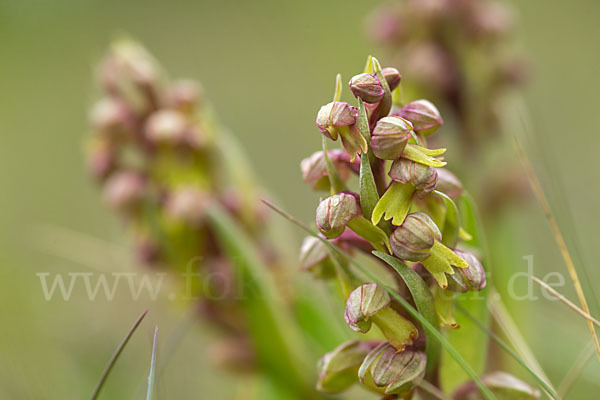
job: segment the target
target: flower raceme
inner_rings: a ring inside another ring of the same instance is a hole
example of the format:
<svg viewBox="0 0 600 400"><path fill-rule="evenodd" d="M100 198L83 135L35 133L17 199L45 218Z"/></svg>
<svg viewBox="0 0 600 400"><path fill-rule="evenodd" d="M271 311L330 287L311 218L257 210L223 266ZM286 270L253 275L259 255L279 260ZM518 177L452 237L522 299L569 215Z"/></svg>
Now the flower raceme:
<svg viewBox="0 0 600 400"><path fill-rule="evenodd" d="M456 293L482 290L485 286L485 271L480 261L458 241L469 241L469 235L460 226L460 210L457 204L463 194L462 183L445 166L442 155L446 149L428 149L426 139L442 126L443 120L434 104L426 100L416 100L402 105L400 101L400 75L396 69L382 69L376 59L369 57L365 71L353 77L349 83L350 91L357 101L356 107L341 101L341 80L338 75L335 100L322 107L317 116L317 127L328 139L335 140L341 135L343 149L327 150L325 139L323 150L302 161L301 166L304 181L315 189L329 192L330 196L321 200L316 211L316 224L324 239L353 256L359 253L384 252L411 268L431 293L432 306L443 326L458 327L452 316L452 300ZM326 392L337 393L356 383L383 395L396 395L410 400L422 379L428 379L432 385L440 385L435 377L439 368L439 360L427 358L429 343L417 323L400 311L401 307L387 291L396 287L384 288L355 274L347 260L333 256L317 238L306 238L301 249L302 268L315 272L314 276L325 279L339 279L346 297L344 319L351 330L377 338L379 342L354 340L343 344L323 357L319 366L320 378L317 387ZM385 272L397 281L402 279L394 269L388 267ZM358 175L358 189L349 188L351 175ZM398 291L410 303L412 294ZM383 263L381 259L373 257L374 263Z"/></svg>

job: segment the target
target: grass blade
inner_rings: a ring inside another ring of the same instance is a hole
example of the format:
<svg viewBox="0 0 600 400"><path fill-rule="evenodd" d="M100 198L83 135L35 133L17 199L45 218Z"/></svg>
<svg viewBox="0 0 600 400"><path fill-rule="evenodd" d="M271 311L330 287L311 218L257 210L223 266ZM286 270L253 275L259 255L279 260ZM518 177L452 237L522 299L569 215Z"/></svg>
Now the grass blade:
<svg viewBox="0 0 600 400"><path fill-rule="evenodd" d="M542 209L548 221L570 276L583 310L588 314L591 314L574 264L563 236L549 204L546 198L539 180L518 139L515 140L517 151L523 164L531 186ZM596 334L595 327L591 321L587 319L587 324L593 339L598 357L600 360L600 343Z"/></svg>
<svg viewBox="0 0 600 400"><path fill-rule="evenodd" d="M489 301L488 305L491 313L494 319L507 337L520 356L533 371L552 388L554 393L557 391L551 386L549 378L547 376L531 350L502 302L500 295L494 291L489 297Z"/></svg>
<svg viewBox="0 0 600 400"><path fill-rule="evenodd" d="M133 325L110 359L90 399L92 400L96 400L109 374L121 353L131 337L142 321L148 312L146 309L138 318Z"/></svg>
<svg viewBox="0 0 600 400"><path fill-rule="evenodd" d="M558 391L561 398L566 398L568 393L583 371L595 353L593 341L589 343L585 348L580 354L575 362L561 383L559 384Z"/></svg>
<svg viewBox="0 0 600 400"><path fill-rule="evenodd" d="M154 391L155 377L156 362L157 354L157 346L158 326L155 326L153 342L152 353L150 368L148 379L148 386L147 391L146 400L152 400Z"/></svg>
<svg viewBox="0 0 600 400"><path fill-rule="evenodd" d="M559 399L558 395L555 392L547 383L544 379L543 379L532 369L501 339L491 330L488 327L484 325L468 312L464 307L459 304L456 304L456 308L469 318L474 323L491 338L505 351L530 373L540 385L545 392L553 399Z"/></svg>
<svg viewBox="0 0 600 400"><path fill-rule="evenodd" d="M564 296L555 290L547 284L538 278L532 275L532 280L538 284L549 292L555 297L561 301L569 307L574 311L589 321L600 327L600 321L599 321L578 307L569 300Z"/></svg>
<svg viewBox="0 0 600 400"><path fill-rule="evenodd" d="M367 269L357 262L343 251L330 243L321 237L295 218L271 203L263 199L262 201L270 208L282 216L298 226L307 233L318 238L333 251L344 257L362 273L374 282L386 289L390 295L397 301L416 319L420 322L423 327L435 337L446 350L466 372L478 387L486 400L495 400L496 398L490 390L480 379L475 372L456 350L432 324L426 319L405 300Z"/></svg>

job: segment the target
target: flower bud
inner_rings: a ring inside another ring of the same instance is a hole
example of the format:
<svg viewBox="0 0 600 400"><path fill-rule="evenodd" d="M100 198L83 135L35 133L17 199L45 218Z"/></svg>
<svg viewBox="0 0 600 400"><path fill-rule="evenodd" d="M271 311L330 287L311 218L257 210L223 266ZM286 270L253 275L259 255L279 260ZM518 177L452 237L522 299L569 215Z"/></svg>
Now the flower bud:
<svg viewBox="0 0 600 400"><path fill-rule="evenodd" d="M399 352L392 346L388 343L384 343L371 351L366 357L359 369L358 375L361 383L370 388L381 391L386 395L399 394L403 394L411 391L420 383L424 376L426 367L426 355L422 352L411 348L407 348L403 351Z"/></svg>
<svg viewBox="0 0 600 400"><path fill-rule="evenodd" d="M327 246L321 242L317 237L309 236L303 240L300 250L299 261L301 270L309 271L317 278L330 278L335 276L335 269L329 257L329 252Z"/></svg>
<svg viewBox="0 0 600 400"><path fill-rule="evenodd" d="M337 140L339 131L335 128L352 125L356 123L356 117L358 113L357 109L344 102L335 101L321 107L317 116L316 123L321 132L333 140Z"/></svg>
<svg viewBox="0 0 600 400"><path fill-rule="evenodd" d="M390 89L390 91L392 91L396 88L397 88L401 81L402 77L398 70L396 68L388 67L387 67L382 69L382 74L383 74Z"/></svg>
<svg viewBox="0 0 600 400"><path fill-rule="evenodd" d="M112 97L108 97L99 101L94 105L90 114L91 127L100 134L106 135L113 138L122 136L131 131L132 125L132 120L130 112L126 105L120 100Z"/></svg>
<svg viewBox="0 0 600 400"><path fill-rule="evenodd" d="M344 316L347 323L353 330L363 333L369 332L371 325L371 320L368 318L387 307L391 304L391 299L388 293L378 285L374 283L368 283L361 286L351 292L347 301Z"/></svg>
<svg viewBox="0 0 600 400"><path fill-rule="evenodd" d="M433 246L435 242L441 240L441 233L436 225L427 214L420 212L408 214L401 226L394 231L390 238L390 243L393 253L401 259L411 261L420 261L426 259L430 255L428 252Z"/></svg>
<svg viewBox="0 0 600 400"><path fill-rule="evenodd" d="M329 190L329 182L325 158L322 150L314 153L309 157L302 160L300 165L304 183L310 184L316 190ZM358 174L360 167L360 163L358 159L351 163L348 153L340 149L327 151L327 153L342 181L346 181L352 172Z"/></svg>
<svg viewBox="0 0 600 400"><path fill-rule="evenodd" d="M179 80L181 81L174 82L169 90L169 96L168 100L170 105L181 112L189 114L196 108L201 98L201 89L195 81L189 80Z"/></svg>
<svg viewBox="0 0 600 400"><path fill-rule="evenodd" d="M90 145L87 152L87 166L93 177L101 181L107 178L108 175L112 172L116 165L116 154L111 144L104 140L100 140L96 141L93 141Z"/></svg>
<svg viewBox="0 0 600 400"><path fill-rule="evenodd" d="M108 178L103 189L103 195L104 199L111 208L120 211L128 212L138 205L144 194L145 186L144 179L137 172L129 171L122 171L114 174Z"/></svg>
<svg viewBox="0 0 600 400"><path fill-rule="evenodd" d="M524 382L505 372L497 371L481 377L481 381L487 386L494 395L500 399L518 399L522 400L531 399L531 400L540 398L540 392ZM483 398L477 385L474 382L470 381L456 389L452 397L454 400L476 400Z"/></svg>
<svg viewBox="0 0 600 400"><path fill-rule="evenodd" d="M367 355L378 343L353 340L342 344L332 351L326 354L319 360L318 365L319 376L317 386L317 390L329 393L338 393L348 388L357 381L357 376L358 370L364 359Z"/></svg>
<svg viewBox="0 0 600 400"><path fill-rule="evenodd" d="M379 102L383 98L384 90L377 76L367 73L363 73L352 77L349 83L350 88L355 97L360 98L365 102L371 104Z"/></svg>
<svg viewBox="0 0 600 400"><path fill-rule="evenodd" d="M353 162L358 154L366 153L368 149L368 144L356 125L356 118L358 114L358 110L347 103L335 101L321 107L317 116L316 123L320 131L326 136L335 141L340 136L344 148L350 156Z"/></svg>
<svg viewBox="0 0 600 400"><path fill-rule="evenodd" d="M410 122L400 117L394 116L385 117L378 121L371 135L370 144L374 154L379 158L393 160L400 157L405 148L408 141L411 137L411 132L413 128Z"/></svg>
<svg viewBox="0 0 600 400"><path fill-rule="evenodd" d="M349 222L360 214L360 208L356 196L348 193L340 193L327 198L320 202L316 212L316 223L319 230L329 238L335 238L340 236Z"/></svg>
<svg viewBox="0 0 600 400"><path fill-rule="evenodd" d="M453 198L459 197L463 191L463 187L461 183L457 177L452 173L448 170L444 168L437 168L437 182L436 189L444 193L450 197Z"/></svg>
<svg viewBox="0 0 600 400"><path fill-rule="evenodd" d="M167 216L176 221L185 223L192 226L196 226L202 222L204 218L206 209L209 201L208 195L199 188L191 186L176 188L169 196L166 203L166 212Z"/></svg>
<svg viewBox="0 0 600 400"><path fill-rule="evenodd" d="M403 158L399 158L393 162L388 174L392 180L405 184L411 183L410 184L423 193L428 193L432 191L436 188L437 178L437 173L436 168L419 163Z"/></svg>
<svg viewBox="0 0 600 400"><path fill-rule="evenodd" d="M407 104L394 114L397 115L411 122L413 127L416 132L424 136L432 135L443 123L443 121L439 112L435 105L427 100L417 100Z"/></svg>
<svg viewBox="0 0 600 400"><path fill-rule="evenodd" d="M453 250L457 255L467 262L469 268L459 268L453 267L454 271L454 274L448 274L448 285L447 289L454 292L464 293L470 290L479 291L486 287L486 278L485 271L481 263L473 254L459 250Z"/></svg>
<svg viewBox="0 0 600 400"><path fill-rule="evenodd" d="M120 97L134 110L140 114L144 114L158 106L158 99L161 83L161 78L158 65L154 59L141 45L129 40L122 40L113 45L110 53L104 61L100 71L102 83L106 91Z"/></svg>
<svg viewBox="0 0 600 400"><path fill-rule="evenodd" d="M170 110L159 110L150 116L146 124L146 136L148 140L154 143L175 144L180 144L186 139L187 123L183 115L176 111Z"/></svg>

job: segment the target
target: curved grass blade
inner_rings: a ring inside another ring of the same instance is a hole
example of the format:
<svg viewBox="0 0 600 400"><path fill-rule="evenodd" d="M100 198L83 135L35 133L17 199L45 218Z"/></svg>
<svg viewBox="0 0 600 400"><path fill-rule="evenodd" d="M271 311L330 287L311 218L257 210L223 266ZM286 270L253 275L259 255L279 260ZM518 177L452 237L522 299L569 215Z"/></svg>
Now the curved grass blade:
<svg viewBox="0 0 600 400"><path fill-rule="evenodd" d="M282 301L282 296L277 293L277 288L250 239L231 219L229 215L215 203L207 212L211 223L215 229L216 234L242 281L244 290L243 306L248 314L247 318L252 339L257 349L257 354L262 365L274 380L286 384L290 390L296 392L298 397L305 393L311 385L312 379L309 375L309 368L308 351L289 314L286 313Z"/></svg>
<svg viewBox="0 0 600 400"><path fill-rule="evenodd" d="M550 380L546 374L522 335L502 301L501 296L493 290L489 297L488 306L493 317L508 339L511 344L525 361L530 368L556 392L551 384Z"/></svg>
<svg viewBox="0 0 600 400"><path fill-rule="evenodd" d="M559 396L562 398L566 398L570 390L580 376L583 371L595 354L594 345L591 341L588 344L580 354L567 374L564 378L559 385L558 390Z"/></svg>
<svg viewBox="0 0 600 400"><path fill-rule="evenodd" d="M590 312L580 280L572 258L564 238L547 200L540 182L518 139L515 138L515 144L531 186L539 203L542 208L550 226L568 271L583 310L589 315ZM595 328L592 322L587 319L587 324L595 346L598 358L600 359L600 342L598 339Z"/></svg>
<svg viewBox="0 0 600 400"><path fill-rule="evenodd" d="M552 398L558 400L559 398L555 391L548 385L544 379L543 379L530 368L510 347L492 331L489 328L482 324L463 307L457 303L456 308L464 314L483 331L487 333L497 344L513 358L524 368L525 368L540 385L543 390Z"/></svg>
<svg viewBox="0 0 600 400"><path fill-rule="evenodd" d="M333 245L310 229L297 219L271 203L263 199L262 201L270 208L299 227L307 233L319 239L334 252L345 258L362 273L374 282L385 288L387 292L407 310L415 319L419 321L424 328L437 340L465 371L477 386L486 400L496 400L496 398L487 386L483 383L475 372L456 350L433 325L405 300L376 276L366 268L356 261L342 250Z"/></svg>
<svg viewBox="0 0 600 400"><path fill-rule="evenodd" d="M431 292L421 277L414 271L402 263L399 259L382 252L374 251L373 254L396 270L407 286L414 300L417 309L423 317L427 319L432 326L439 327L439 321L434 306L434 300ZM426 351L427 360L432 362L427 362L428 373L432 373L432 369L436 366L439 360L441 351L440 343L436 340L430 332L426 331L427 342Z"/></svg>
<svg viewBox="0 0 600 400"><path fill-rule="evenodd" d="M152 400L154 392L155 380L156 361L157 357L157 346L158 326L155 326L153 342L152 353L150 368L148 379L148 386L147 391L146 400Z"/></svg>
<svg viewBox="0 0 600 400"><path fill-rule="evenodd" d="M91 400L95 400L98 396L109 374L121 353L131 337L142 321L147 314L149 310L145 310L138 318L133 325L121 343L117 348L115 352L109 361L91 397Z"/></svg>

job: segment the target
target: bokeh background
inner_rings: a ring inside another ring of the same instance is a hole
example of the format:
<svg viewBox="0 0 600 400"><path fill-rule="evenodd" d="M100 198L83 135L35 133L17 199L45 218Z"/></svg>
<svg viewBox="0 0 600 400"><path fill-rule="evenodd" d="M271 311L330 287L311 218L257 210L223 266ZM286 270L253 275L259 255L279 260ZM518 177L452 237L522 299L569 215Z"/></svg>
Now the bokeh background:
<svg viewBox="0 0 600 400"><path fill-rule="evenodd" d="M169 345L167 338L183 334L159 381L161 398L222 398L211 393L233 396L245 383L210 367L206 339L213 333L201 327L186 328L186 307L172 304L167 298L135 301L119 291L113 301L90 301L78 290L71 301L45 300L36 272L135 271L122 226L103 204L84 167L83 147L88 128L87 111L95 95L93 70L111 39L125 33L143 42L173 76L200 79L223 124L230 128L244 145L260 179L289 211L305 221L311 221L317 198L302 184L298 166L301 159L319 147L321 138L313 123L317 109L331 98L334 75L340 71L346 79L363 66L366 55L379 53L364 35L364 19L376 2L340 0L291 2L275 0L234 1L66 1L0 0L0 282L0 399L72 399L88 397L106 361L135 318L145 307L152 310L121 358L105 388L104 398L135 398L143 387L149 360L152 326L158 323L164 347ZM528 0L513 3L519 15L517 41L531 59L530 82L523 92L538 140L528 150L546 154L546 163L536 162L569 243L577 248L577 260L593 313L600 312L594 287L600 281L598 235L600 192L597 158L599 140L597 119L600 102L599 2L592 0ZM561 304L542 299L535 302L507 302L513 316L552 381L558 384L590 339L584 321ZM523 256L533 255L535 275L566 270L540 208L533 201L503 215L491 235L499 286L514 272L527 269ZM599 361L593 358L569 398L596 400L600 373ZM576 301L569 283L560 291ZM506 164L518 162L513 152L506 152ZM515 375L528 379L521 369L513 368Z"/></svg>

